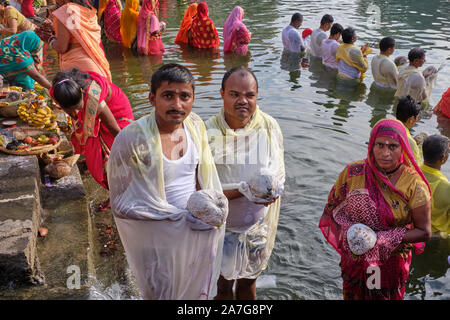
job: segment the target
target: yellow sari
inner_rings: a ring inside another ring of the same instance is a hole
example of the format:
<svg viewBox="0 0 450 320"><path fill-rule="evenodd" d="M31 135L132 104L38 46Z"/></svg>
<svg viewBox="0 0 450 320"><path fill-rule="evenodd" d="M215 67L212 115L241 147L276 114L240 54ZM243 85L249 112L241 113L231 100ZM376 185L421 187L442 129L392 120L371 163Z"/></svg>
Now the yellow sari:
<svg viewBox="0 0 450 320"><path fill-rule="evenodd" d="M122 43L125 47L130 48L133 41L136 37L137 33L137 27L139 11L138 10L139 4L139 0L126 0L124 8L121 15L120 24L120 31L122 39Z"/></svg>

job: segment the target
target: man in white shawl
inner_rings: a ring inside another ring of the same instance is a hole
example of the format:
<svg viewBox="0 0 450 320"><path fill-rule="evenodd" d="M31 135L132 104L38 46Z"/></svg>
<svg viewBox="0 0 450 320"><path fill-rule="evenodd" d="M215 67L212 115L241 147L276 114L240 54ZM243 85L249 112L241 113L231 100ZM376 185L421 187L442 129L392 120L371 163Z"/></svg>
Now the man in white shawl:
<svg viewBox="0 0 450 320"><path fill-rule="evenodd" d="M331 29L334 19L331 15L327 14L325 14L322 18L320 23L320 27L316 29L314 29L311 35L310 48L311 46L311 55L318 58L322 59L322 51L321 49L323 40L327 39L328 37L326 33L327 32Z"/></svg>
<svg viewBox="0 0 450 320"><path fill-rule="evenodd" d="M425 63L425 50L420 48L412 48L408 54L409 65L399 71L397 89L395 96L399 98L410 96L418 103L426 104L433 88L435 85L437 77L437 69L432 66L425 69L423 73L418 69Z"/></svg>
<svg viewBox="0 0 450 320"><path fill-rule="evenodd" d="M224 231L224 227L212 227L193 217L186 208L190 195L200 189L212 189L222 192L221 186L208 143L208 139L204 122L191 111L194 100L194 78L187 68L177 64L169 64L161 67L152 75L150 100L155 110L131 124L117 136L111 150L108 166L111 205L117 227L124 247L128 262L144 299L206 299L214 297L220 269Z"/></svg>
<svg viewBox="0 0 450 320"><path fill-rule="evenodd" d="M253 73L241 65L232 69L225 74L222 81L221 93L223 101L223 107L217 115L211 117L205 123L207 128L211 148L224 192L229 201L229 212L226 224L226 231L223 249L221 275L218 282L218 294L214 299L233 299L232 287L236 280L236 299L256 299L256 279L266 267L274 245L280 207L280 195L283 190L285 177L283 135L276 120L260 110L257 104L258 85L257 80Z"/></svg>

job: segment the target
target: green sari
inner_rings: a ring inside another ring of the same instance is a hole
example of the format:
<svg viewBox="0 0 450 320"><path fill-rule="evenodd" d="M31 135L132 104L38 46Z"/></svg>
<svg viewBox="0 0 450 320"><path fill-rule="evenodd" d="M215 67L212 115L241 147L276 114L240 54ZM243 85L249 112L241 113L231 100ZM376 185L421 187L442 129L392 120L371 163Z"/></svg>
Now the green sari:
<svg viewBox="0 0 450 320"><path fill-rule="evenodd" d="M0 73L9 83L31 89L35 82L32 78L25 73L35 67L34 57L38 57L42 63L42 50L44 43L33 31L28 30L18 34L11 36L0 41Z"/></svg>

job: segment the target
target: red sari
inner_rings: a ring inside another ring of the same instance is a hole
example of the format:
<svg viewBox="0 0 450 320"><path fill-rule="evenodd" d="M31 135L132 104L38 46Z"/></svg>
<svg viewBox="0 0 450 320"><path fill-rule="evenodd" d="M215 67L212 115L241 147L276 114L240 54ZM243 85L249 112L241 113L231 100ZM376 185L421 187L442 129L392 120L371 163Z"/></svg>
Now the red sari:
<svg viewBox="0 0 450 320"><path fill-rule="evenodd" d="M125 127L135 119L128 99L121 89L106 78L94 72L87 71L93 81L90 86L85 97L83 109L78 113L74 131L71 136L71 141L77 154L84 154L86 159L86 164L93 178L104 188L108 188L105 163L106 164L112 145L114 141L114 137L100 120L98 113L99 107L108 107L116 120L118 125L121 129ZM108 92L108 86L111 90L111 94L109 100L105 102Z"/></svg>
<svg viewBox="0 0 450 320"><path fill-rule="evenodd" d="M26 17L35 17L34 9L33 8L32 3L33 5L33 0L23 0L21 4L21 13Z"/></svg>
<svg viewBox="0 0 450 320"><path fill-rule="evenodd" d="M450 88L448 88L448 90L443 94L441 99L434 109L435 112L440 112L445 116L448 118L450 118Z"/></svg>
<svg viewBox="0 0 450 320"><path fill-rule="evenodd" d="M192 44L194 47L201 48L215 48L219 46L220 42L219 36L217 31L212 20L208 16L208 5L204 2L200 2L197 7L197 15L193 19L191 29L193 39Z"/></svg>

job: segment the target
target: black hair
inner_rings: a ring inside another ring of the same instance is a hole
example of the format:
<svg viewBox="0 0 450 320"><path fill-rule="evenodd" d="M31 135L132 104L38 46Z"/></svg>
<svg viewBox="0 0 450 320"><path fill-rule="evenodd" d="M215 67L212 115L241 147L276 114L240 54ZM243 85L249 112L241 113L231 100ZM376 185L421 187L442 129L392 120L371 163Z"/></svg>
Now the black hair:
<svg viewBox="0 0 450 320"><path fill-rule="evenodd" d="M389 49L394 47L396 43L395 44L395 40L391 37L385 37L380 40L379 45L380 51L383 52Z"/></svg>
<svg viewBox="0 0 450 320"><path fill-rule="evenodd" d="M449 145L449 139L445 136L440 135L436 134L427 137L424 141L422 146L423 154L425 162L431 164L435 163L441 159L445 154L448 149Z"/></svg>
<svg viewBox="0 0 450 320"><path fill-rule="evenodd" d="M228 79L233 73L238 72L243 76L246 74L251 74L255 81L257 90L258 92L258 82L256 77L252 71L243 66L236 66L238 67L234 67L226 72L223 77L221 85L221 89L224 90L225 90L225 84Z"/></svg>
<svg viewBox="0 0 450 320"><path fill-rule="evenodd" d="M92 4L91 6L90 0L70 0L71 4L72 3L78 4L89 9L93 9L94 8Z"/></svg>
<svg viewBox="0 0 450 320"><path fill-rule="evenodd" d="M356 32L355 31L352 27L348 27L342 31L342 39L344 43L348 43L348 44L352 43L352 40Z"/></svg>
<svg viewBox="0 0 450 320"><path fill-rule="evenodd" d="M10 5L9 0L0 0L0 5L9 6Z"/></svg>
<svg viewBox="0 0 450 320"><path fill-rule="evenodd" d="M79 103L82 97L82 93L81 89L86 87L86 81L90 78L88 73L85 73L75 67L70 69L59 72L56 74L52 81L53 97L60 106L64 109L70 108Z"/></svg>
<svg viewBox="0 0 450 320"><path fill-rule="evenodd" d="M405 122L412 116L416 117L420 112L421 110L421 105L419 104L412 98L409 95L407 96L399 99L399 101L397 105L396 116L397 119L403 122Z"/></svg>
<svg viewBox="0 0 450 320"><path fill-rule="evenodd" d="M420 48L414 48L410 50L408 54L408 59L411 63L412 62L416 59L420 59L424 57L426 52L424 49Z"/></svg>
<svg viewBox="0 0 450 320"><path fill-rule="evenodd" d="M303 17L302 14L298 13L294 13L291 18L291 24L298 21L303 21Z"/></svg>
<svg viewBox="0 0 450 320"><path fill-rule="evenodd" d="M322 18L320 24L322 27L325 24L329 23L333 23L334 22L334 18L329 14L325 14Z"/></svg>
<svg viewBox="0 0 450 320"><path fill-rule="evenodd" d="M331 28L330 33L331 36L335 35L339 33L341 33L341 35L344 29L341 24L337 23L334 23Z"/></svg>
<svg viewBox="0 0 450 320"><path fill-rule="evenodd" d="M171 64L166 64L157 69L153 74L151 80L151 93L156 94L157 89L161 86L162 82L167 81L169 84L174 82L177 83L187 83L191 84L193 92L195 91L195 80L191 72L185 67L179 64L173 63L169 63Z"/></svg>

